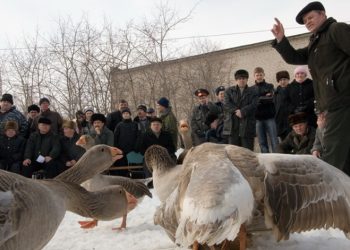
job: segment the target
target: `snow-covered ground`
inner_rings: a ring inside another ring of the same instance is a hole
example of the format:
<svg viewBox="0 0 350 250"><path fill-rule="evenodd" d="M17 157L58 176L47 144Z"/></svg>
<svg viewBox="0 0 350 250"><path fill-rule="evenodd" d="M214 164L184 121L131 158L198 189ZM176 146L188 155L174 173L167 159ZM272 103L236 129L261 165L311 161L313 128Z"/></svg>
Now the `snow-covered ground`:
<svg viewBox="0 0 350 250"><path fill-rule="evenodd" d="M112 250L142 250L171 249L175 250L186 249L176 247L167 236L162 228L153 224L153 214L157 205L160 205L157 196L150 200L147 196L140 205L128 215L127 225L127 229L122 231L112 231L112 228L120 225L121 219L107 222L99 222L99 226L93 229L85 230L80 229L77 221L86 219L69 212L66 215L54 237L44 249L47 250ZM337 230L320 231L314 231L301 234L293 234L289 240L284 242L276 243L269 233L253 236L254 245L249 250L275 250L279 249L290 250L330 250L341 250L350 249L350 240L347 240L342 232Z"/></svg>

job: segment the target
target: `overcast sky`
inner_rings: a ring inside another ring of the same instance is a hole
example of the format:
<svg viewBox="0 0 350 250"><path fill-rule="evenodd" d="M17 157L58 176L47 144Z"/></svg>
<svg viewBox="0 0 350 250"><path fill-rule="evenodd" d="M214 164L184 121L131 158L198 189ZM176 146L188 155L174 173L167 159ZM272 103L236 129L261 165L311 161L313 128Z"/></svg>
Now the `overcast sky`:
<svg viewBox="0 0 350 250"><path fill-rule="evenodd" d="M274 22L273 18L278 17L285 26L287 35L303 33L307 30L295 22L295 16L309 1L299 0L201 0L168 0L170 6L178 10L179 15L184 15L197 4L195 9L189 21L178 26L171 36L177 38L193 36L215 35L233 33L252 32L247 34L215 36L209 39L223 48L232 47L272 39L271 28ZM8 48L8 41L13 43L25 35L33 36L37 28L44 37L56 24L59 17L69 16L78 21L84 13L94 25L102 24L105 16L113 21L114 27L123 27L128 21L141 22L143 18L152 16L156 11L155 7L159 0L0 0L0 49ZM335 18L339 21L350 22L350 0L324 0L322 2L326 9L327 15ZM187 43L191 43L191 39L186 39Z"/></svg>

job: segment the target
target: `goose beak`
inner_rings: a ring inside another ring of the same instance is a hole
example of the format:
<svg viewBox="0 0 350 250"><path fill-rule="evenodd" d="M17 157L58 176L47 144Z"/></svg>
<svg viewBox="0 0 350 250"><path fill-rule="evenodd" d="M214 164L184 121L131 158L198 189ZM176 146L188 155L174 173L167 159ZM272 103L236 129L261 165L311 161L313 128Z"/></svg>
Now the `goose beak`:
<svg viewBox="0 0 350 250"><path fill-rule="evenodd" d="M110 147L111 154L115 161L121 159L123 157L123 153L122 150L119 149L115 147Z"/></svg>
<svg viewBox="0 0 350 250"><path fill-rule="evenodd" d="M86 138L83 134L78 140L76 143L77 146L82 146L87 144L86 139Z"/></svg>

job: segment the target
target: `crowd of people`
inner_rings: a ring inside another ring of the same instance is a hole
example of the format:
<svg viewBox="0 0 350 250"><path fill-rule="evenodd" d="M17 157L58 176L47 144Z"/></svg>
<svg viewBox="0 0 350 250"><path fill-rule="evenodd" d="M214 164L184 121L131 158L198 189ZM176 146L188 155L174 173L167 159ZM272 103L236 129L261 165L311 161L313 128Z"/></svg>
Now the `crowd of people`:
<svg viewBox="0 0 350 250"><path fill-rule="evenodd" d="M190 120L193 146L206 142L223 143L238 145L254 151L254 140L256 136L262 153L275 152L293 154L311 154L322 159L350 175L350 142L347 125L350 120L350 52L349 48L350 30L349 25L338 23L332 18L327 18L322 3L312 2L299 12L296 19L298 23L304 24L312 34L312 39L306 48L295 50L289 43L284 34L283 26L277 18L272 32L276 39L272 45L288 63L305 66L296 66L292 80L289 72L284 70L276 73L276 85L265 82L265 73L263 67L256 67L253 72L253 81L249 83L249 72L245 69L240 69L234 72L234 83L229 86L218 86L215 91L217 102L210 102L210 90L202 88L193 91L199 103L193 108ZM85 151L75 144L81 135L87 134L94 138L96 144L105 144L120 148L126 155L133 151L144 154L148 147L155 144L165 147L175 161L175 152L181 143L178 139L177 119L173 112L168 98L162 97L157 101L156 110L143 104L138 105L136 109L137 115L133 118L127 100L121 100L115 105L115 110L107 115L95 112L93 106L77 111L75 121L63 120L60 114L50 109L50 100L44 97L40 99L39 106L35 104L28 107L27 118L13 106L13 96L7 93L2 95L0 106L0 168L30 177L42 170L46 178L52 178L75 164ZM116 167L129 164L125 158L115 163ZM115 174L128 175L128 171L117 170ZM309 78L309 69L313 79ZM327 58L326 64L322 58Z"/></svg>

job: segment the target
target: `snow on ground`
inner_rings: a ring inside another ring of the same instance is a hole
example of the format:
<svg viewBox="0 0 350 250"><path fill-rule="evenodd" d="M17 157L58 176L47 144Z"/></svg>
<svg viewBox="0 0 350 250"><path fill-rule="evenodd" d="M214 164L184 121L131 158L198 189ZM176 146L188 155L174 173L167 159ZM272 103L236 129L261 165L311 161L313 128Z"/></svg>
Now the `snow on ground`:
<svg viewBox="0 0 350 250"><path fill-rule="evenodd" d="M112 227L117 227L121 224L121 219L105 222L99 222L99 226L93 229L85 230L80 229L77 221L86 219L69 212L68 211L65 217L55 235L44 250L124 250L155 250L159 249L176 250L181 250L186 248L177 248L168 237L161 227L153 225L153 215L156 208L159 204L157 196L152 199L145 197L142 203L128 215L127 225L127 229L122 231L112 231ZM331 249L336 250L341 250L350 249L350 240L347 240L342 232L337 230L322 230L318 231L313 231L301 234L293 234L288 241L278 243L273 239L269 233L253 236L253 245L249 250L275 250L279 249L290 250L327 250Z"/></svg>

